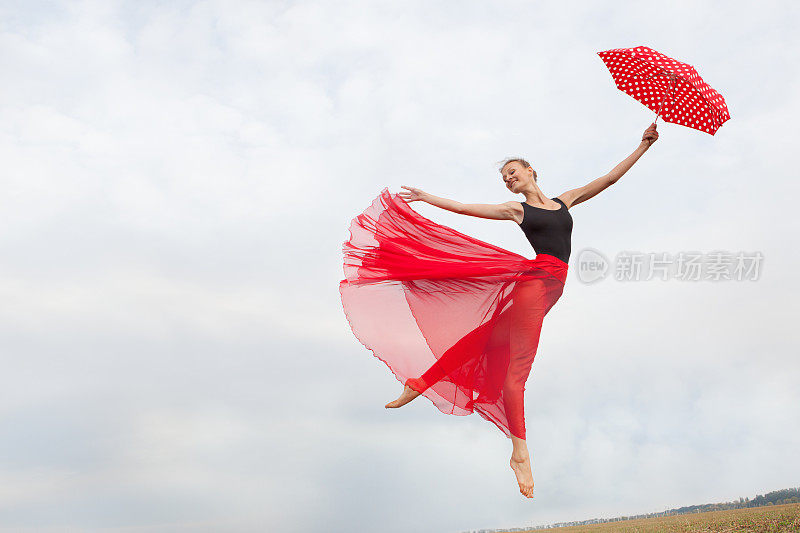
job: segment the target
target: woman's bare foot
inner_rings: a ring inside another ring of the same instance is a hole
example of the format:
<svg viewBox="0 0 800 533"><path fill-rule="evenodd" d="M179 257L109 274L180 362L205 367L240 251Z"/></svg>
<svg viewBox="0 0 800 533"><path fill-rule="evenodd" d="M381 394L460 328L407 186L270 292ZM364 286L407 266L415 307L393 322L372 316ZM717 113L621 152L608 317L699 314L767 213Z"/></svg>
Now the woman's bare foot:
<svg viewBox="0 0 800 533"><path fill-rule="evenodd" d="M420 395L421 394L407 385L405 385L404 389L400 396L395 400L386 404L385 407L388 408L397 408L402 406L408 403Z"/></svg>
<svg viewBox="0 0 800 533"><path fill-rule="evenodd" d="M528 498L532 498L534 485L529 456L524 457L524 459L519 460L519 458L512 456L510 461L510 465L515 474L521 494Z"/></svg>

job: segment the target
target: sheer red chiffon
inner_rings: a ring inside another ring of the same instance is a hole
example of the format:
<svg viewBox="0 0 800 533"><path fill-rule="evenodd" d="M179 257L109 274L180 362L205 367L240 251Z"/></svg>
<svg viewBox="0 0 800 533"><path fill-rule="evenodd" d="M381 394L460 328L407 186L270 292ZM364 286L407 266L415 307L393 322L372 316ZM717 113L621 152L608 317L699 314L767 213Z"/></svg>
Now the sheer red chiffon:
<svg viewBox="0 0 800 533"><path fill-rule="evenodd" d="M496 425L507 436L525 438L524 389L537 349L544 317L562 294L568 265L552 255L540 254L533 260L481 241L423 217L399 196L384 189L369 207L352 221L349 240L344 243L344 277L339 286L344 310L355 337L391 369L397 379L422 393L444 414L465 415L475 412Z"/></svg>

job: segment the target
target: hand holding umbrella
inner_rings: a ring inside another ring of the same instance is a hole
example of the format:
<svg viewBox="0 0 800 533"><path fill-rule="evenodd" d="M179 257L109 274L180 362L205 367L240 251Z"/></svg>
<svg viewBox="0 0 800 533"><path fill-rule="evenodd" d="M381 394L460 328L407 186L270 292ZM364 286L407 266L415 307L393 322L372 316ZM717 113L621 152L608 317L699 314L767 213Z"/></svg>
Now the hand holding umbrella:
<svg viewBox="0 0 800 533"><path fill-rule="evenodd" d="M651 146L658 138L658 133L656 129L656 124L654 121L645 131L643 134L642 141L647 141Z"/></svg>

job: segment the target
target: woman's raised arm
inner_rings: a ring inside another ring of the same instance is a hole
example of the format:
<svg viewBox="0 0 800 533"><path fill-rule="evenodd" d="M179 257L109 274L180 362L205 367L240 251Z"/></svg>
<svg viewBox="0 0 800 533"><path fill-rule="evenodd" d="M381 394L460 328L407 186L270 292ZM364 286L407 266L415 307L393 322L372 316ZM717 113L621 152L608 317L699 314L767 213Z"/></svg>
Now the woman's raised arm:
<svg viewBox="0 0 800 533"><path fill-rule="evenodd" d="M454 200L438 197L413 187L401 186L408 191L399 191L399 196L407 202L418 201L423 201L430 204L453 212L482 218L504 220L514 220L516 210L521 210L519 203L511 201L500 204L466 204Z"/></svg>
<svg viewBox="0 0 800 533"><path fill-rule="evenodd" d="M571 207L592 198L611 185L615 183L628 171L644 152L646 152L659 136L654 122L644 133L640 144L634 152L617 165L607 174L594 180L583 186L565 192L558 196L565 204L567 208Z"/></svg>

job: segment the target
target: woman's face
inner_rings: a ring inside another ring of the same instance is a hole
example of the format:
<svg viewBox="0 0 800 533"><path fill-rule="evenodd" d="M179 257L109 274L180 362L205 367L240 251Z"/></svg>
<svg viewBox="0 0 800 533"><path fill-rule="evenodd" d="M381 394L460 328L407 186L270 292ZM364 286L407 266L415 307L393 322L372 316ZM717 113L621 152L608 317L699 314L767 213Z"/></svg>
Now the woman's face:
<svg viewBox="0 0 800 533"><path fill-rule="evenodd" d="M501 171L501 173L507 189L514 193L518 192L531 182L533 181L533 171L531 167L524 168L520 162L516 161L512 161L505 165Z"/></svg>

